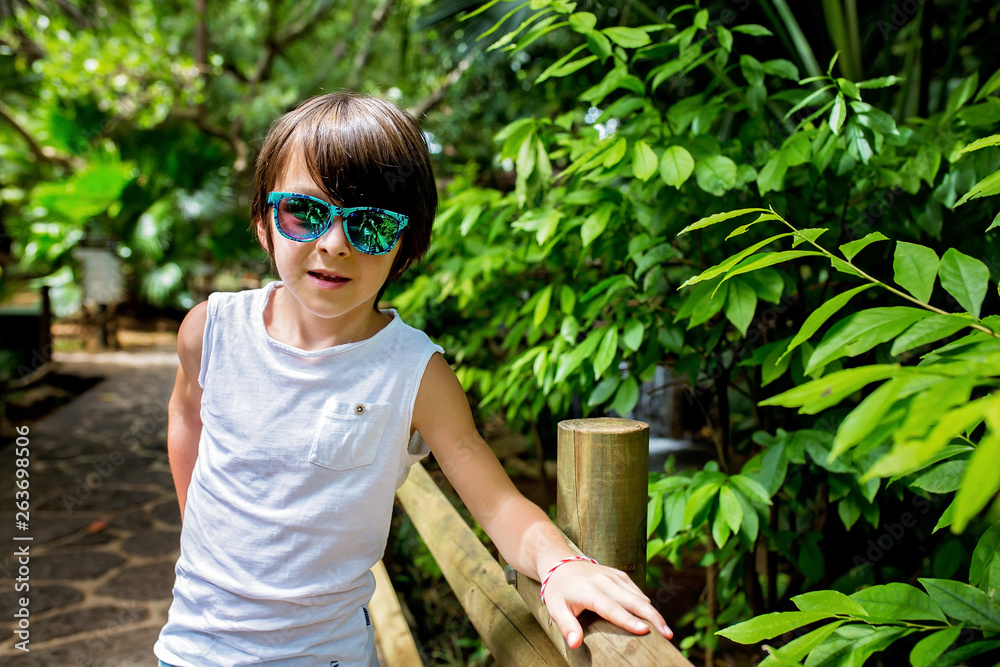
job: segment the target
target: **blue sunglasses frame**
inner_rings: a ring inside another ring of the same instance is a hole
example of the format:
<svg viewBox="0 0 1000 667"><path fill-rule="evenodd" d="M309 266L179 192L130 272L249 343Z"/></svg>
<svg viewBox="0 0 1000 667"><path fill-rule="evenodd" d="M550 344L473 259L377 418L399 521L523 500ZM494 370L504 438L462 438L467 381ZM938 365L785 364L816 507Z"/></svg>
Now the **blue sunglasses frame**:
<svg viewBox="0 0 1000 667"><path fill-rule="evenodd" d="M268 204L272 207L275 225L281 235L290 240L298 242L310 242L323 236L332 226L334 217L341 216L345 236L353 247L361 253L369 255L381 255L390 252L396 244L403 229L408 226L409 219L407 215L376 207L341 207L332 205L321 199L300 193L278 192L270 192L267 199ZM285 198L305 200L327 212L321 225L316 226L313 233L302 236L293 235L282 226L279 213L280 203ZM367 214L379 214L394 221L398 224L387 247L388 237L384 237L376 230L375 236L381 241L376 245L353 237L352 230L362 230L361 225L352 226L347 223L356 214Z"/></svg>

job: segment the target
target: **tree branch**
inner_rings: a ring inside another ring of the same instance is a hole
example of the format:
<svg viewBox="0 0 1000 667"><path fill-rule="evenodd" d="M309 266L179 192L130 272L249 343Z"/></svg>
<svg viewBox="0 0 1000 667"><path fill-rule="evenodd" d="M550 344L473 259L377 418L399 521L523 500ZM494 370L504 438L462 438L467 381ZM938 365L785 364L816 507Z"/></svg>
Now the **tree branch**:
<svg viewBox="0 0 1000 667"><path fill-rule="evenodd" d="M350 87L356 87L360 80L364 69L371 55L375 40L384 28L395 0L385 0L382 4L376 7L372 15L371 23L364 46L356 55L352 66L352 70L348 79Z"/></svg>
<svg viewBox="0 0 1000 667"><path fill-rule="evenodd" d="M80 166L72 157L65 155L51 147L43 147L38 142L16 119L13 110L0 100L0 117L8 123L27 143L32 154L42 161L68 168L72 168Z"/></svg>
<svg viewBox="0 0 1000 667"><path fill-rule="evenodd" d="M195 49L194 56L195 60L202 72L207 71L207 46L206 23L207 15L206 0L194 0L195 11L197 19L195 31Z"/></svg>
<svg viewBox="0 0 1000 667"><path fill-rule="evenodd" d="M440 103L448 89L457 83L460 79L462 75L470 66L473 59L471 55L461 61L450 71L441 85L433 92L408 110L413 117L418 119L425 115L428 111Z"/></svg>

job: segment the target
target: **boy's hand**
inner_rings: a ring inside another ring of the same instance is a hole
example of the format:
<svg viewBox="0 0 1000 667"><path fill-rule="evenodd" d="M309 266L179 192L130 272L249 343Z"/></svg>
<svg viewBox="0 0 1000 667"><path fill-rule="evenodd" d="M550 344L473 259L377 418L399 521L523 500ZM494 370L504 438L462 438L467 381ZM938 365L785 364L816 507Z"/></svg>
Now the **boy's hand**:
<svg viewBox="0 0 1000 667"><path fill-rule="evenodd" d="M576 617L585 609L590 609L607 620L635 634L645 634L650 629L644 619L669 640L674 636L663 618L651 605L649 600L624 572L585 561L575 561L563 565L551 575L545 593L545 603L550 616L559 628L569 647L575 649L581 645L583 636L582 627Z"/></svg>

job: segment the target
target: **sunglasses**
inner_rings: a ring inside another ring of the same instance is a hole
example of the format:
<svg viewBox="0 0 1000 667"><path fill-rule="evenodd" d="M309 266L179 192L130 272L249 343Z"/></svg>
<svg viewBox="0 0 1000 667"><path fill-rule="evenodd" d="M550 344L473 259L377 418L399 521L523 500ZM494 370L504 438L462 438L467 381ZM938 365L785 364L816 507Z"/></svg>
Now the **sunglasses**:
<svg viewBox="0 0 1000 667"><path fill-rule="evenodd" d="M268 204L273 208L275 223L280 234L291 241L308 242L319 238L331 227L334 218L338 216L342 218L345 235L352 246L360 252L369 255L380 255L388 253L395 246L402 230L407 226L409 218L402 214L374 207L358 207L346 208L332 205L315 197L295 193L271 192L268 196Z"/></svg>

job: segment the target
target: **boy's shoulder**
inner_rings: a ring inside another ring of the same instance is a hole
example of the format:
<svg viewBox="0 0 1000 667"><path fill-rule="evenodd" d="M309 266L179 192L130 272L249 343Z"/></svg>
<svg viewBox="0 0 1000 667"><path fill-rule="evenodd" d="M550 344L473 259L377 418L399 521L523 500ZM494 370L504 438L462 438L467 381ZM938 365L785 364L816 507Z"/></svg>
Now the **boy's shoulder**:
<svg viewBox="0 0 1000 667"><path fill-rule="evenodd" d="M262 299L270 286L266 285L262 287L237 291L222 291L212 292L208 297L208 309L210 313L214 313L224 309L229 310L235 309L240 310L245 310L251 308Z"/></svg>

